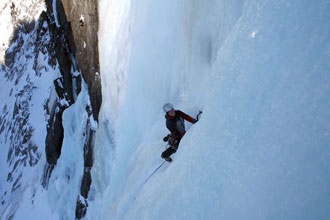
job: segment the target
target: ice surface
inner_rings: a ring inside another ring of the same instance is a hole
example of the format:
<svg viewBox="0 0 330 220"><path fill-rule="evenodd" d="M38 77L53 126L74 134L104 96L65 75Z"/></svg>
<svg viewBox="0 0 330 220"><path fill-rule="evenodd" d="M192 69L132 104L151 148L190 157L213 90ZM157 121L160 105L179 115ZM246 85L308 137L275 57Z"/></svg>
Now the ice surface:
<svg viewBox="0 0 330 220"><path fill-rule="evenodd" d="M105 165L103 172L95 171L94 178L106 184L101 187L94 186L101 200L102 212L90 209L88 215L103 219L109 218L120 219L329 219L328 205L330 201L330 178L329 123L330 115L329 56L329 1L307 2L266 1L256 2L230 1L186 2L156 1L143 4L131 3L128 14L115 20L101 19L101 27L106 27L109 22L116 22L118 34L111 39L100 43L104 51L111 52L112 42L117 42L116 53L127 51L124 43L129 38L131 47L130 55L114 62L112 68L108 68L107 61L101 66L103 80L109 83L102 90L109 93L118 82L111 75L126 72L120 91L123 95L104 101L113 103L118 110L117 115L107 114L115 143L101 148L108 155L97 163ZM200 121L191 127L182 141L173 162L160 170L146 182L148 176L161 162L159 156L165 146L160 140L166 133L161 105L168 101L193 116L202 108L204 112ZM128 28L130 37L121 34ZM134 18L127 24L127 16ZM108 111L103 107L103 116Z"/></svg>

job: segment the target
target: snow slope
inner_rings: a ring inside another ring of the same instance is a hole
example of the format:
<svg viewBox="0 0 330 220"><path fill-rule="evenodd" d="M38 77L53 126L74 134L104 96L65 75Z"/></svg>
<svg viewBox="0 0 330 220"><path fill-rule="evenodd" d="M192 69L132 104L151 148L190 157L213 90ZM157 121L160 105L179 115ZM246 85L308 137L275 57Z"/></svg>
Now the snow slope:
<svg viewBox="0 0 330 220"><path fill-rule="evenodd" d="M1 47L0 70L0 153L1 157L0 188L1 203L0 210L0 218L4 220L11 219L75 219L77 197L80 193L81 179L84 172L84 141L88 135L89 129L97 127L95 121L87 115L86 106L90 106L89 97L86 84L81 85L82 91L75 104L63 113L64 138L61 157L53 171L48 184L43 184L47 178L44 174L46 165L45 145L47 133L47 125L52 107L57 108L60 101L64 104L68 102L66 99L58 97L53 81L61 76L59 64L54 56L54 42L52 42L47 21L41 15L46 9L45 2L40 0L28 1L14 0L16 1L1 1L0 12ZM77 76L81 73L72 70L71 74Z"/></svg>
<svg viewBox="0 0 330 220"><path fill-rule="evenodd" d="M328 219L330 198L330 162L329 137L330 78L329 71L330 50L329 1L235 1L174 1L146 1L142 4L126 1L113 5L101 0L101 18L100 43L101 53L116 55L114 60L102 55L103 93L108 97L104 102L102 112L102 124L98 130L100 146L96 151L100 157L94 168L94 180L95 200L87 214L90 218L111 219ZM168 101L193 116L201 109L205 112L200 121L190 128L182 142L172 164L165 164L148 180L149 175L163 162L159 157L165 146L161 139L166 133L161 105Z"/></svg>
<svg viewBox="0 0 330 220"><path fill-rule="evenodd" d="M45 27L45 23L37 20L46 5L42 2L36 2L2 1L0 13L1 17L0 28L1 32L0 43L1 41L0 76L1 80L0 95L1 104L0 123L0 153L1 157L0 162L1 169L0 178L1 205L0 214L1 219L11 219L15 217L19 219L23 217L15 214L19 208L30 207L24 210L30 210L33 205L36 191L42 191L42 187L38 184L42 173L42 167L45 162L45 158L43 154L46 134L46 114L44 110L44 105L47 99L51 97L55 90L51 86L53 81L59 74L59 70L50 64L45 48L48 43L50 38L49 33L40 31L41 27ZM29 216L25 211L25 217Z"/></svg>

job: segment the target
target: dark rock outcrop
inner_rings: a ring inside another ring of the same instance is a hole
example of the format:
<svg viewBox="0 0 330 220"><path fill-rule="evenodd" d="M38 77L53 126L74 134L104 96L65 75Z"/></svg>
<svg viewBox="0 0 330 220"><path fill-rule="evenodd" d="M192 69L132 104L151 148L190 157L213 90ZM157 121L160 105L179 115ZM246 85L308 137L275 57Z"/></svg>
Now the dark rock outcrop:
<svg viewBox="0 0 330 220"><path fill-rule="evenodd" d="M69 43L75 46L75 54L79 68L88 86L89 94L91 98L91 103L94 119L98 120L99 109L102 101L101 96L101 85L99 61L98 42L98 12L97 1L93 0L87 0L83 1L75 0L62 0L65 14L68 21L71 25L72 40Z"/></svg>
<svg viewBox="0 0 330 220"><path fill-rule="evenodd" d="M39 92L49 92L49 97L43 103L43 108L46 119L47 133L45 139L45 151L47 162L45 166L42 182L42 186L47 189L53 169L57 166L58 160L61 156L64 136L64 129L62 120L63 112L75 103L85 81L87 83L90 100L86 102L86 112L82 113L88 115L83 135L84 143L79 146L83 151L84 163L79 192L76 207L76 220L85 217L88 205L88 196L92 182L91 171L93 164L94 139L101 102L101 84L99 72L98 43L98 24L97 1L91 0L82 1L76 0L44 0L47 10L41 13L38 19L22 19L21 12L22 6L29 8L30 5L18 5L6 3L1 10L9 10L14 28L8 47L5 52L4 63L0 63L0 71L4 78L11 86L8 99L15 100L11 102L4 102L0 117L0 134L8 148L7 162L9 168L7 176L8 186L2 191L1 204L10 207L5 219L13 219L20 203L19 199L12 200L8 199L13 193L17 193L25 187L23 182L25 168L35 166L42 156L42 143L34 135L39 127L32 122L36 116L32 114L34 97L37 97ZM45 88L37 86L43 79L47 80ZM58 77L51 82L53 76ZM8 200L13 203L8 205ZM45 74L55 74L50 76ZM46 86L50 90L45 90Z"/></svg>
<svg viewBox="0 0 330 220"><path fill-rule="evenodd" d="M44 175L43 185L47 188L49 178L58 158L60 157L63 139L62 114L65 109L75 102L75 98L79 93L81 89L81 80L80 75L73 74L72 71L81 73L88 86L91 106L86 106L86 111L90 117L87 122L85 140L84 147L84 173L82 178L80 194L78 196L76 208L76 218L80 219L85 216L88 205L87 200L90 187L92 181L90 172L93 165L93 140L95 132L90 123L91 117L97 122L102 99L101 98L101 84L99 72L98 41L98 22L97 1L91 0L84 1L68 0L56 0L56 14L54 13L52 0L46 0L48 18L52 41L54 44L54 53L60 67L61 77L53 81L54 85L59 98L66 101L57 103L49 112L50 117L48 122L46 144L46 152L48 164L45 168ZM67 103L67 105L59 104L61 103Z"/></svg>

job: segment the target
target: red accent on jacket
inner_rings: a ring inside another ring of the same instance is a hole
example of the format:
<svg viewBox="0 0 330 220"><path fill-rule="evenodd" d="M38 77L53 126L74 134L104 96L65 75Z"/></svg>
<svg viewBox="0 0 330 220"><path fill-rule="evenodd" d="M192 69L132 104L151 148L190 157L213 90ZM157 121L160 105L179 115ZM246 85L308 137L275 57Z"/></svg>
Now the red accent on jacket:
<svg viewBox="0 0 330 220"><path fill-rule="evenodd" d="M192 123L195 123L196 121L195 119L183 112L179 110L175 110L175 116L170 116L167 112L165 116L166 120L166 126L171 133L171 136L176 139L181 140L185 133L185 128L183 119Z"/></svg>

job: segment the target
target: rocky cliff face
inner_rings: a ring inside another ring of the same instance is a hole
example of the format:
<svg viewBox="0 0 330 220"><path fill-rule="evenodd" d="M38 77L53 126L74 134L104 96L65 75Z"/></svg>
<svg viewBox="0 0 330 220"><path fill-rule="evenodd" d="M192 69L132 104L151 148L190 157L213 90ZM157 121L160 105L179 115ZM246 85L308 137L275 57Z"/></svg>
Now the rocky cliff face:
<svg viewBox="0 0 330 220"><path fill-rule="evenodd" d="M73 70L80 71L87 85L90 97L91 106L86 106L86 110L88 114L93 116L97 122L101 101L101 84L99 70L98 43L98 20L97 1L90 0L86 1L72 0L56 0L56 13L54 10L53 0L46 0L47 9L50 19L54 21L50 31L57 34L52 35L57 36L63 34L65 42L61 41L56 43L56 55L61 64L60 64L62 76L59 82L55 80L55 86L59 90L58 94L66 94L69 98L63 97L69 99L69 103L74 102L75 92L78 94L80 89L77 86L81 83L80 76L69 77L67 73ZM86 126L86 138L84 146L84 173L82 178L80 194L77 199L76 218L80 219L85 215L88 204L87 203L88 194L92 180L90 171L93 164L93 139L95 131L90 127ZM60 123L62 114L65 108L60 108L51 118L55 126L50 128L47 136L46 145L52 145L56 142L55 146L46 147L48 158L49 165L45 170L44 186L47 186L47 181L56 162L60 154L60 148L63 138L63 129ZM53 41L58 41L58 36ZM53 25L57 20L57 26ZM57 130L54 133L53 129Z"/></svg>
<svg viewBox="0 0 330 220"><path fill-rule="evenodd" d="M84 151L84 170L80 187L80 193L77 197L76 214L76 219L82 218L85 214L88 206L87 201L90 186L92 181L90 171L93 164L93 151L95 127L91 125L92 118L97 121L99 111L101 103L101 85L99 73L98 44L97 36L98 24L97 1L57 0L13 1L9 0L1 3L0 11L1 19L6 12L13 30L13 34L8 42L1 42L1 50L5 51L4 56L4 63L0 63L0 75L2 79L2 85L9 88L4 96L6 100L1 100L0 109L0 142L1 148L7 148L7 162L8 170L6 183L1 188L1 202L3 206L0 211L6 210L6 217L1 214L0 218L14 219L15 210L21 202L15 196L25 189L29 183L25 180L25 170L32 168L40 162L40 158L45 154L46 162L41 185L47 189L52 172L61 155L64 133L62 118L63 112L75 102L81 90L83 81L87 82L90 100L86 107L86 113L89 117L85 128L83 145L79 147ZM44 111L44 118L34 114L35 109ZM39 131L40 127L46 128L45 134ZM34 101L40 99L38 103ZM34 15L27 16L29 13Z"/></svg>
<svg viewBox="0 0 330 220"><path fill-rule="evenodd" d="M101 88L99 60L98 43L98 14L97 1L93 0L87 0L83 1L77 0L62 0L64 12L58 11L58 15L61 17L66 16L67 21L70 22L71 30L73 39L70 39L70 46L75 53L75 56L77 60L79 69L80 69L85 80L88 85L94 119L97 120L101 102Z"/></svg>
<svg viewBox="0 0 330 220"><path fill-rule="evenodd" d="M88 85L94 119L98 121L98 114L102 100L101 95L101 88L99 60L98 45L98 16L97 1L91 0L84 1L74 0L56 0L56 18L61 26L68 41L70 52L74 54L77 62L76 66L81 72L85 80ZM53 13L53 0L46 0L48 12Z"/></svg>

